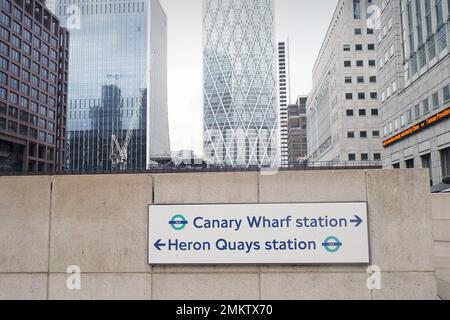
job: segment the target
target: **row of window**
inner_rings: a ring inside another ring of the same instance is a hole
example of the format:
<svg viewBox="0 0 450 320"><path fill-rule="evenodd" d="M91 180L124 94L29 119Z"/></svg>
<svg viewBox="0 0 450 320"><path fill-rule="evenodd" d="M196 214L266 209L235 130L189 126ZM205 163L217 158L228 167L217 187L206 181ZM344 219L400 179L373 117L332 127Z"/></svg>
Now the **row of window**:
<svg viewBox="0 0 450 320"><path fill-rule="evenodd" d="M368 132L366 131L359 131L359 138L362 139L367 139L368 137ZM356 137L355 131L348 131L347 134L347 138L350 139L355 139ZM372 133L371 137L374 138L380 138L380 131L378 130L373 130Z"/></svg>
<svg viewBox="0 0 450 320"><path fill-rule="evenodd" d="M52 47L57 48L58 46L58 41L53 37L46 30L41 28L41 26L37 23L33 23L32 19L27 14L23 13L20 9L16 7L11 5L11 3L7 0L2 0L2 8L5 12L12 13L13 17L17 20L21 22L28 28L32 30L37 35L43 38L46 42L50 43ZM8 27L11 27L11 18L5 14L6 17L3 17L3 12L1 19L1 23ZM51 27L54 34L56 30L56 23L53 21ZM18 29L17 24L17 21L15 26L13 21L12 28Z"/></svg>
<svg viewBox="0 0 450 320"><path fill-rule="evenodd" d="M30 102L27 98L23 97L21 97L20 96L18 105L22 108L24 109L28 109L33 113L38 114L41 116L49 118L51 120L55 120L55 111L46 107L46 106L42 105L38 106L37 102L32 101ZM0 108L6 108L6 104L2 102L0 102ZM0 93L4 91L6 89L0 88ZM16 108L11 106L10 106L10 108ZM4 113L6 114L6 110Z"/></svg>
<svg viewBox="0 0 450 320"><path fill-rule="evenodd" d="M360 160L363 161L370 161L369 157L369 153L361 153L360 156ZM351 161L357 161L357 157L356 153L349 153L348 156L348 160ZM375 153L373 154L372 155L372 160L376 161L380 161L381 159L381 153Z"/></svg>
<svg viewBox="0 0 450 320"><path fill-rule="evenodd" d="M439 150L442 178L445 179L450 178L450 148L447 148L440 151ZM421 168L425 169L429 169L430 177L433 177L433 169L431 163L432 163L431 158L431 154L429 153L420 156L420 162ZM411 158L404 161L404 168L412 169L420 166L416 162L414 158ZM400 162L397 162L392 165L394 169L400 169ZM431 183L433 186L433 181Z"/></svg>
<svg viewBox="0 0 450 320"><path fill-rule="evenodd" d="M360 84L366 83L365 82L365 77L363 76L356 76L356 82ZM347 76L344 78L344 82L347 84L352 84L353 82L353 77L351 76ZM370 76L369 78L369 82L372 83L376 83L377 81L377 77L375 76Z"/></svg>
<svg viewBox="0 0 450 320"><path fill-rule="evenodd" d="M344 67L347 68L352 67L352 61L350 60L345 60L344 63ZM364 67L364 60L356 60L356 66L359 67ZM369 60L368 61L368 65L371 67L375 67L376 65L376 61L371 59Z"/></svg>
<svg viewBox="0 0 450 320"><path fill-rule="evenodd" d="M347 117L351 117L355 116L355 110L351 109L347 109L346 111L346 115ZM361 117L363 117L367 116L367 110L365 109L359 109L358 111L358 115ZM379 112L377 108L372 108L370 112L371 116L378 116L379 114Z"/></svg>
<svg viewBox="0 0 450 320"><path fill-rule="evenodd" d="M2 130L14 134L18 134L25 137L29 137L33 139L44 143L48 143L54 145L55 143L55 135L47 133L25 125L17 123L18 122L13 121L0 117L0 130Z"/></svg>
<svg viewBox="0 0 450 320"><path fill-rule="evenodd" d="M365 100L366 98L366 93L362 92L358 92L360 93L357 93L357 99L360 100ZM353 93L345 93L345 99L348 100L353 100L354 96ZM375 100L379 97L378 96L377 92L370 92L370 99Z"/></svg>
<svg viewBox="0 0 450 320"><path fill-rule="evenodd" d="M418 120L424 115L429 114L430 110L434 110L440 107L440 101L439 92L436 92L430 96L432 97L426 97L422 102L417 104L411 108L399 117L392 121L388 124L384 126L384 135L387 136L398 130L405 127L409 124L413 124L413 121ZM442 90L444 103L449 103L450 99L450 89L448 84Z"/></svg>
<svg viewBox="0 0 450 320"><path fill-rule="evenodd" d="M346 52L350 52L351 50L351 45L349 44L344 44L343 47L343 51ZM363 45L361 44L355 44L355 48L354 50L358 52L359 51L363 51ZM375 49L375 45L373 44L368 44L367 46L367 50L370 51L374 51Z"/></svg>

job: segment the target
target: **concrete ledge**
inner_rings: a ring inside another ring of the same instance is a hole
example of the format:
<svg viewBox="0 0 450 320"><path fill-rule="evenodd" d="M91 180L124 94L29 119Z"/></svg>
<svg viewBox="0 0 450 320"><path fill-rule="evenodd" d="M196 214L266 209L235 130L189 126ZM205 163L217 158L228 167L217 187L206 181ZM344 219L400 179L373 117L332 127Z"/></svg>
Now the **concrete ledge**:
<svg viewBox="0 0 450 320"><path fill-rule="evenodd" d="M369 222L372 264L379 266L383 272L400 271L434 271L433 258L433 238L431 206L428 174L428 170L369 170L367 174L368 201L370 222Z"/></svg>
<svg viewBox="0 0 450 320"><path fill-rule="evenodd" d="M432 203L433 219L438 220L450 220L450 194L432 194Z"/></svg>
<svg viewBox="0 0 450 320"><path fill-rule="evenodd" d="M263 300L334 300L339 299L370 300L370 291L367 287L366 282L369 275L361 273L291 273L288 274L284 273L261 274L261 291Z"/></svg>
<svg viewBox="0 0 450 320"><path fill-rule="evenodd" d="M7 274L0 274L0 300L43 300L47 299L47 282L48 274L33 273L24 273L20 274L12 273Z"/></svg>
<svg viewBox="0 0 450 320"><path fill-rule="evenodd" d="M153 281L153 298L157 300L164 299L181 300L259 300L259 276L256 274L155 274Z"/></svg>
<svg viewBox="0 0 450 320"><path fill-rule="evenodd" d="M450 300L450 282L444 281L440 279L437 279L438 294L441 299L446 300Z"/></svg>
<svg viewBox="0 0 450 320"><path fill-rule="evenodd" d="M195 173L187 174L170 174L154 175L155 187L155 204L190 204L235 203L258 203L257 188L257 177L258 173L252 172L241 173L231 172L229 173L203 173L199 174Z"/></svg>
<svg viewBox="0 0 450 320"><path fill-rule="evenodd" d="M53 196L53 208L51 230L51 251L50 268L51 272L65 273L68 266L75 265L80 267L82 273L111 272L146 272L150 270L147 264L147 232L148 206L152 200L152 177L147 175L117 175L115 176L72 176L55 178Z"/></svg>
<svg viewBox="0 0 450 320"><path fill-rule="evenodd" d="M51 177L0 177L0 272L11 272L15 273L26 272L48 272L49 233L50 198L51 186Z"/></svg>
<svg viewBox="0 0 450 320"><path fill-rule="evenodd" d="M259 178L259 183L260 203L300 202L329 202L352 201L366 201L366 183L364 171L342 170L338 171L282 171L273 176L267 175L261 175Z"/></svg>
<svg viewBox="0 0 450 320"><path fill-rule="evenodd" d="M110 274L95 274L83 273L81 276L81 290L69 290L66 286L66 281L69 275L67 274L51 274L49 282L49 299L54 300L147 300L151 299L151 274L122 274L118 273Z"/></svg>
<svg viewBox="0 0 450 320"><path fill-rule="evenodd" d="M448 220L434 220L433 223L433 228L434 240L437 241L450 242L450 219ZM449 206L449 210L450 212L450 208Z"/></svg>
<svg viewBox="0 0 450 320"><path fill-rule="evenodd" d="M427 272L419 273L421 272L399 273L387 273L383 272L381 275L381 290L372 290L372 296L374 300L435 300L438 298L437 293L436 280L433 272Z"/></svg>

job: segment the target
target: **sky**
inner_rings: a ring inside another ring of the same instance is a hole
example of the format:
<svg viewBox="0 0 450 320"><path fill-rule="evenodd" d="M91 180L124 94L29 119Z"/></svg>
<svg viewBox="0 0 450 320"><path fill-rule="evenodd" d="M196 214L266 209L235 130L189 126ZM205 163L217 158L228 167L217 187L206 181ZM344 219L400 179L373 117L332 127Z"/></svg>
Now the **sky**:
<svg viewBox="0 0 450 320"><path fill-rule="evenodd" d="M202 76L203 72L202 55L202 0L160 0L168 18L168 74L169 116L171 147L172 151L183 150L194 150L197 155L202 155L203 119ZM289 39L290 49L291 95L292 100L295 100L296 96L309 93L312 88L312 69L336 7L338 0L275 0L276 30L276 41L281 41Z"/></svg>

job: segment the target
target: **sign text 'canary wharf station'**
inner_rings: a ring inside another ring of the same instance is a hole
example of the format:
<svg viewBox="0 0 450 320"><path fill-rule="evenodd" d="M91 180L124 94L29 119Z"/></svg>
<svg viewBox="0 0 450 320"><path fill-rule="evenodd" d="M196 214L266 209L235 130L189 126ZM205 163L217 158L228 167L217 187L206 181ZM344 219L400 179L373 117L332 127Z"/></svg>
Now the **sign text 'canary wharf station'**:
<svg viewBox="0 0 450 320"><path fill-rule="evenodd" d="M231 205L153 205L149 207L149 264L341 264L362 264L369 263L369 253L367 204L363 202L356 203L314 203L292 204L253 204Z"/></svg>

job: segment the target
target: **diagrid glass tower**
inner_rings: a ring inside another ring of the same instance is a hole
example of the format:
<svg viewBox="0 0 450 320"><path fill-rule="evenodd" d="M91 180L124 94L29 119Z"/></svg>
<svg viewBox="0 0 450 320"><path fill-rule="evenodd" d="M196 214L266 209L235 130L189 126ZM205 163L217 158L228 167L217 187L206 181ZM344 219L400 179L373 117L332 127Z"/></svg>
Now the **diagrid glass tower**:
<svg viewBox="0 0 450 320"><path fill-rule="evenodd" d="M69 82L68 95L68 166L71 171L89 171L119 169L143 170L150 164L152 159L170 155L167 104L167 18L158 0L139 1L129 0L57 0L56 5L56 12L70 32Z"/></svg>
<svg viewBox="0 0 450 320"><path fill-rule="evenodd" d="M276 53L274 29L274 7L273 0L203 0L203 4L204 112L204 157L210 164L237 167L257 166L261 167L278 166L279 162L277 97L276 74Z"/></svg>

